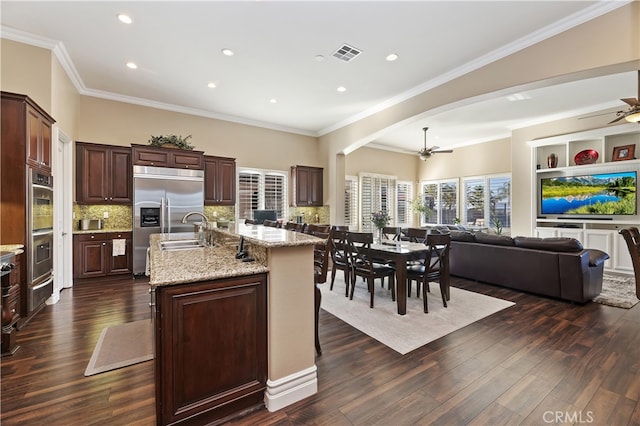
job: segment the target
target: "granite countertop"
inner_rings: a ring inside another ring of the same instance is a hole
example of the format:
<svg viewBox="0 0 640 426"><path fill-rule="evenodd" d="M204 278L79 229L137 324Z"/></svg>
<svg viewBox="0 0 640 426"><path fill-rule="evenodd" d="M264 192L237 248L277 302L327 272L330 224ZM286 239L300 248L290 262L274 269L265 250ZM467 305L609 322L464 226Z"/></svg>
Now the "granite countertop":
<svg viewBox="0 0 640 426"><path fill-rule="evenodd" d="M162 250L159 245L160 241L173 240L198 239L196 233L174 233L172 234L151 234L150 239L150 287L155 287L241 276L253 275L268 272L268 268L264 264L257 261L251 262L243 262L235 258L235 247L228 247L221 244L211 247L206 247L183 250Z"/></svg>
<svg viewBox="0 0 640 426"><path fill-rule="evenodd" d="M132 232L132 229L106 229L102 228L104 229L90 230L74 230L73 233L74 235L79 234L88 234L97 233L126 232Z"/></svg>
<svg viewBox="0 0 640 426"><path fill-rule="evenodd" d="M5 245L0 245L0 251L5 252L12 252L16 255L18 255L24 253L24 245L18 244L3 244Z"/></svg>
<svg viewBox="0 0 640 426"><path fill-rule="evenodd" d="M300 246L313 245L322 240L317 237L307 234L286 230L282 228L266 227L262 225L246 225L243 223L237 223L229 229L221 228L215 228L214 231L233 236L243 236L245 240L259 246L268 248L279 247Z"/></svg>

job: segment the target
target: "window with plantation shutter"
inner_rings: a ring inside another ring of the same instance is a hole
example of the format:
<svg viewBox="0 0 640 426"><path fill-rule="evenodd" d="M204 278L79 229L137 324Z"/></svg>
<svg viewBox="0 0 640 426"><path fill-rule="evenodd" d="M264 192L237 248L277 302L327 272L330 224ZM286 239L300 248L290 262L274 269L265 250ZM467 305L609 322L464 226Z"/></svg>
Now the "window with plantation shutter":
<svg viewBox="0 0 640 426"><path fill-rule="evenodd" d="M465 210L463 219L466 224L471 225L479 225L492 228L498 219L503 228L509 228L511 223L511 179L510 175L492 175L488 176L471 177L464 179L464 200Z"/></svg>
<svg viewBox="0 0 640 426"><path fill-rule="evenodd" d="M458 179L453 180L449 180L430 182L423 182L421 192L424 202L431 210L423 217L424 221L421 220L421 225L432 224L452 224L456 220L458 212Z"/></svg>
<svg viewBox="0 0 640 426"><path fill-rule="evenodd" d="M373 232L374 226L371 220L371 213L379 211L386 211L391 217L391 223L388 225L392 225L396 222L395 213L396 176L379 175L366 173L361 173L359 177L360 201L360 210L359 214L360 222L360 231L365 232Z"/></svg>
<svg viewBox="0 0 640 426"><path fill-rule="evenodd" d="M350 227L350 229L357 229L358 223L357 216L358 218L358 179L354 176L345 176L345 189L344 224Z"/></svg>
<svg viewBox="0 0 640 426"><path fill-rule="evenodd" d="M288 204L287 195L287 177L286 173L277 171L270 171L251 169L239 169L238 176L238 203L237 211L239 220L253 218L253 211L265 209L276 210L279 218L287 217L288 213L287 208Z"/></svg>
<svg viewBox="0 0 640 426"><path fill-rule="evenodd" d="M405 181L401 181L397 183L396 198L396 205L395 226L408 227L412 225L412 214L411 203L413 199L413 183Z"/></svg>

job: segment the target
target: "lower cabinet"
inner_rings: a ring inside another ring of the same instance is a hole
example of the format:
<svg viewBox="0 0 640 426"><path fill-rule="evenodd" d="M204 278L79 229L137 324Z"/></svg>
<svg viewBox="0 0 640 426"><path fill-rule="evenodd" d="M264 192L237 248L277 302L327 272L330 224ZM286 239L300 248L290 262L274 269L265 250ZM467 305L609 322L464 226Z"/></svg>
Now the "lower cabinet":
<svg viewBox="0 0 640 426"><path fill-rule="evenodd" d="M79 234L74 235L74 279L90 278L132 273L132 232L95 232L97 233Z"/></svg>
<svg viewBox="0 0 640 426"><path fill-rule="evenodd" d="M252 276L229 278L203 282L156 287L155 326L156 410L157 424L206 424L230 418L237 414L263 406L267 375L267 348L266 273Z"/></svg>

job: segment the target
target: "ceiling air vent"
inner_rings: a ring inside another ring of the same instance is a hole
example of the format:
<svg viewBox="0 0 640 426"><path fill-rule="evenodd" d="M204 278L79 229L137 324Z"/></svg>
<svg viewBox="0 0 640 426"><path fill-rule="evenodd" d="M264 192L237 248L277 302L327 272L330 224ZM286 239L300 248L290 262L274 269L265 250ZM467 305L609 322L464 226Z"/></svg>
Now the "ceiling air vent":
<svg viewBox="0 0 640 426"><path fill-rule="evenodd" d="M354 47L350 46L346 44L344 44L336 50L332 55L338 59L347 62L349 62L358 56L362 51Z"/></svg>

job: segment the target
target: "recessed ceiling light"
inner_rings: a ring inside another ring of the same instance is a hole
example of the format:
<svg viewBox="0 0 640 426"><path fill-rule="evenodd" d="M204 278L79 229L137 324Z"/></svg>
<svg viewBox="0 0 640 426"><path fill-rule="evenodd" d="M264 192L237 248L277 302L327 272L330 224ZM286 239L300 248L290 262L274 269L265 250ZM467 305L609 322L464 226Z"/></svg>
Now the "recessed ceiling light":
<svg viewBox="0 0 640 426"><path fill-rule="evenodd" d="M208 87L214 89L212 88L216 88L216 84L212 82L209 82L207 86Z"/></svg>
<svg viewBox="0 0 640 426"><path fill-rule="evenodd" d="M136 64L132 62L129 62L125 65L129 68L132 69L136 69L138 68L137 64Z"/></svg>
<svg viewBox="0 0 640 426"><path fill-rule="evenodd" d="M131 17L125 14L118 14L117 17L119 21L125 24L130 24L133 22Z"/></svg>
<svg viewBox="0 0 640 426"><path fill-rule="evenodd" d="M323 55L319 54L315 56L315 60L319 62L324 61L324 59L325 59Z"/></svg>
<svg viewBox="0 0 640 426"><path fill-rule="evenodd" d="M385 59L390 62L394 61L398 59L398 55L394 53L390 53L392 54L387 55Z"/></svg>
<svg viewBox="0 0 640 426"><path fill-rule="evenodd" d="M270 101L270 103L274 104L278 102L277 101L275 98L271 98Z"/></svg>
<svg viewBox="0 0 640 426"><path fill-rule="evenodd" d="M339 86L337 89L338 92L345 92L346 90L347 89L343 86Z"/></svg>
<svg viewBox="0 0 640 426"><path fill-rule="evenodd" d="M234 54L235 53L231 50L227 48L223 48L225 49L222 49L222 53L227 56L233 56Z"/></svg>

